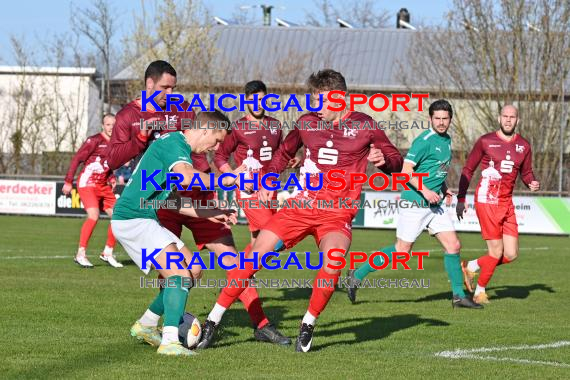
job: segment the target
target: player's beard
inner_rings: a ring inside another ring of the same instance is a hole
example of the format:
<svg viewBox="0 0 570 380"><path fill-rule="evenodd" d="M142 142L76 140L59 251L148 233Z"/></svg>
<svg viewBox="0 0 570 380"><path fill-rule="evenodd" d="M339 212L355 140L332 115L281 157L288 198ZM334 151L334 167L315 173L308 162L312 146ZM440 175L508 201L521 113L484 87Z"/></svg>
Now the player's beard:
<svg viewBox="0 0 570 380"><path fill-rule="evenodd" d="M257 120L262 120L264 117L265 110L262 108L260 108L260 112L256 115L253 110L253 108L252 106L248 104L248 106L247 104L248 110L251 116Z"/></svg>
<svg viewBox="0 0 570 380"><path fill-rule="evenodd" d="M509 136L509 137L515 134L516 126L512 128L512 130L511 131L507 131L501 124L500 127L500 128L502 132L505 136Z"/></svg>

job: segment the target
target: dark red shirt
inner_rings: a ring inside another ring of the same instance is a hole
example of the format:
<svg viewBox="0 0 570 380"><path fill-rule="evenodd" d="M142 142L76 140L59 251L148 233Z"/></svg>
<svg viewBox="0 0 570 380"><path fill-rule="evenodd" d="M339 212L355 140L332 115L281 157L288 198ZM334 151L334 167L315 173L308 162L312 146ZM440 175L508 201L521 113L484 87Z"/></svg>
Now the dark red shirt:
<svg viewBox="0 0 570 380"><path fill-rule="evenodd" d="M89 137L80 148L74 156L71 161L69 169L65 178L65 182L72 183L74 179L76 171L80 164L84 163L83 168L78 177L77 183L77 187L83 187L99 185L103 185L107 183L112 172L107 164L107 160L105 155L108 147L108 138L101 133Z"/></svg>
<svg viewBox="0 0 570 380"><path fill-rule="evenodd" d="M476 189L475 201L481 203L496 204L504 202L511 202L513 191L519 171L523 182L527 185L536 179L532 169L532 155L530 143L517 133L509 142L498 135L497 131L482 136L478 139L469 155L466 163L463 169L459 185L458 200L463 203L472 177L479 164L481 164L482 171L481 179Z"/></svg>

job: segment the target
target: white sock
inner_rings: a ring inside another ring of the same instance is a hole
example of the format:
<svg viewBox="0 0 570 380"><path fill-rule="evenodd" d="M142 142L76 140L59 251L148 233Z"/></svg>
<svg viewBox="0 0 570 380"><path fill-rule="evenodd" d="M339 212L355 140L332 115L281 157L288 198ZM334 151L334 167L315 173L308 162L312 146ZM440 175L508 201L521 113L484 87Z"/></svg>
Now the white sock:
<svg viewBox="0 0 570 380"><path fill-rule="evenodd" d="M485 287L482 287L478 285L477 284L475 292L475 296L476 296L481 293L485 293Z"/></svg>
<svg viewBox="0 0 570 380"><path fill-rule="evenodd" d="M83 247L79 247L77 253L76 257L85 256L86 256L86 249Z"/></svg>
<svg viewBox="0 0 570 380"><path fill-rule="evenodd" d="M178 329L179 331L178 327L172 326L163 326L161 345L165 345L176 342L179 342Z"/></svg>
<svg viewBox="0 0 570 380"><path fill-rule="evenodd" d="M472 260L468 262L467 269L472 272L476 272L479 271L480 268L478 264L477 259L476 260Z"/></svg>
<svg viewBox="0 0 570 380"><path fill-rule="evenodd" d="M308 324L314 326L317 318L314 316L308 311L307 311L303 318L302 323Z"/></svg>
<svg viewBox="0 0 570 380"><path fill-rule="evenodd" d="M106 245L105 246L103 253L105 256L109 256L113 255L113 248Z"/></svg>
<svg viewBox="0 0 570 380"><path fill-rule="evenodd" d="M143 315L139 320L140 323L144 326L150 326L154 327L158 326L159 318L160 320L160 315L158 315L153 312L149 309L147 309Z"/></svg>
<svg viewBox="0 0 570 380"><path fill-rule="evenodd" d="M212 321L217 324L220 322L226 309L226 308L216 303L211 311L208 316L208 319Z"/></svg>

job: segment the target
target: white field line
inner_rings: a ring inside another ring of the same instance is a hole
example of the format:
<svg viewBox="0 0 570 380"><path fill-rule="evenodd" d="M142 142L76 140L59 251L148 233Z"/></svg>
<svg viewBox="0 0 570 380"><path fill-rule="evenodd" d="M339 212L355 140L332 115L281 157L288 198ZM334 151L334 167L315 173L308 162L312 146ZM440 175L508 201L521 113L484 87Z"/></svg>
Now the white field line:
<svg viewBox="0 0 570 380"><path fill-rule="evenodd" d="M551 249L551 247L544 246L542 247L519 247L519 251L546 251ZM460 252L486 252L489 250L485 248L470 248L464 249L462 248ZM434 251L440 251L444 249L440 246L438 247L421 247L421 250ZM420 251L420 248L413 248L412 251ZM377 251L375 251L371 251L368 253L373 253Z"/></svg>
<svg viewBox="0 0 570 380"><path fill-rule="evenodd" d="M470 359L496 361L507 361L524 364L546 365L560 367L570 368L570 364L558 362L542 361L515 358L474 355L478 353L483 353L524 350L534 350L553 349L568 346L570 346L570 341L560 341L548 344L526 345L499 347L492 347L472 349L460 349L453 351L444 351L436 353L435 356L453 359Z"/></svg>

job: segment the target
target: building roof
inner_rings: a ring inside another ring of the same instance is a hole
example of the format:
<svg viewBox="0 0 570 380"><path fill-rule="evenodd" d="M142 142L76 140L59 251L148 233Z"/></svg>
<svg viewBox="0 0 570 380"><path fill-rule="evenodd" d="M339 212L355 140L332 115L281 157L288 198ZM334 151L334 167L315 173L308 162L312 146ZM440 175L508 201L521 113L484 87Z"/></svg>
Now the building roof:
<svg viewBox="0 0 570 380"><path fill-rule="evenodd" d="M239 70L232 70L225 74L224 83L219 84L243 86L244 81L254 78L263 79L268 86L285 85L302 85L310 73L322 68L331 68L343 73L350 88L362 90L402 90L406 88L398 79L397 72L398 68L397 61L406 59L406 53L415 32L403 29L359 29L337 28L295 27L277 27L244 26L216 26L212 28L216 48L219 53L217 64L236 62L236 57L243 57L248 64L241 64ZM139 79L134 73L131 67L126 67L111 79L117 81ZM289 63L296 69L294 75L283 74L283 67ZM304 59L303 68L294 62ZM247 57L255 58L247 61Z"/></svg>

